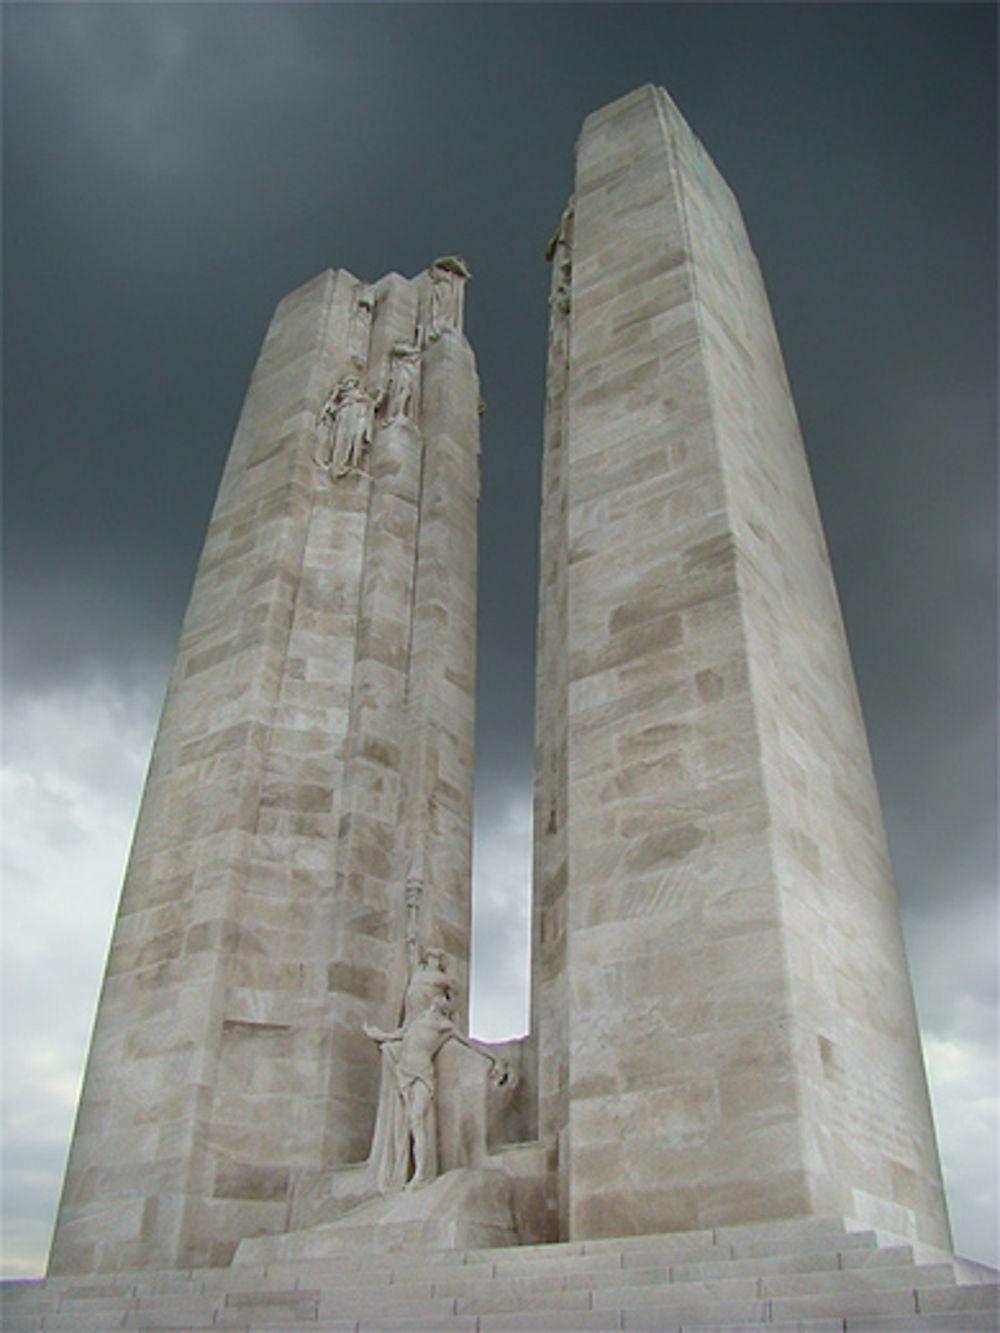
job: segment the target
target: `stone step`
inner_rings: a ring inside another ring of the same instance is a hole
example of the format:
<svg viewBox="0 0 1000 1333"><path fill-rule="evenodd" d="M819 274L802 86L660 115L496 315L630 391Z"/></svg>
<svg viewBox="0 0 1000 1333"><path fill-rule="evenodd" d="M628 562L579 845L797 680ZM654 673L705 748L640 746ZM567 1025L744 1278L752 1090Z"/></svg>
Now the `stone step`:
<svg viewBox="0 0 1000 1333"><path fill-rule="evenodd" d="M955 1314L918 1315L899 1318L888 1316L851 1317L844 1321L845 1333L981 1333L996 1333L998 1326L996 1316L986 1311L963 1312L958 1318Z"/></svg>
<svg viewBox="0 0 1000 1333"><path fill-rule="evenodd" d="M199 1333L206 1329L216 1329L218 1325L202 1314L194 1318L190 1312L186 1315L170 1315L160 1311L152 1312L140 1309L130 1313L122 1327L128 1330L141 1330L146 1333ZM313 1322L312 1327L317 1328L318 1324Z"/></svg>
<svg viewBox="0 0 1000 1333"><path fill-rule="evenodd" d="M814 1250L799 1253L768 1255L744 1259L720 1259L671 1265L671 1281L699 1280L756 1275L764 1277L787 1273L812 1273L861 1270L914 1264L913 1251L911 1246L893 1246L883 1250L854 1247L839 1251Z"/></svg>
<svg viewBox="0 0 1000 1333"><path fill-rule="evenodd" d="M946 1330L950 1333L977 1333L981 1330L995 1331L996 1322L976 1322L976 1316L964 1317L958 1325L952 1315L908 1316L901 1319L894 1316L878 1316L810 1319L791 1322L774 1322L760 1326L762 1333L932 1333L936 1330ZM699 1323L674 1326L657 1325L639 1333L707 1333L747 1333L746 1325Z"/></svg>
<svg viewBox="0 0 1000 1333"><path fill-rule="evenodd" d="M728 1245L675 1246L670 1238L642 1238L642 1245L624 1247L621 1241L584 1252L576 1247L568 1252L560 1246L531 1247L526 1254L519 1249L476 1252L442 1263L440 1254L429 1255L425 1261L387 1262L382 1273L365 1275L366 1285L396 1285L412 1281L448 1282L461 1279L478 1282L495 1278L512 1279L553 1274L613 1274L623 1269L657 1268L665 1270L700 1264L717 1265L720 1273L736 1262L745 1264L743 1272L858 1267L891 1262L891 1258L883 1258L874 1232L841 1234L837 1251L809 1244L797 1249L784 1249L775 1241L760 1242L757 1254L734 1258ZM297 1264L272 1265L266 1270L268 1280L328 1286L332 1264L310 1259ZM363 1272L362 1266L346 1269L337 1260L336 1273ZM248 1284L245 1276L239 1277L240 1285ZM252 1281L260 1282L259 1270ZM913 1255L908 1249L903 1261Z"/></svg>
<svg viewBox="0 0 1000 1333"><path fill-rule="evenodd" d="M524 1312L517 1314L485 1314L478 1319L478 1333L578 1333L611 1333L620 1329L619 1314L615 1312L597 1310L583 1311L546 1311L543 1323L538 1313ZM364 1333L370 1333L366 1325Z"/></svg>
<svg viewBox="0 0 1000 1333"><path fill-rule="evenodd" d="M318 1287L321 1292L352 1291L363 1286L365 1290L404 1290L408 1293L467 1295L493 1282L548 1287L555 1279L561 1287L597 1286L656 1281L677 1282L764 1276L785 1273L827 1273L912 1264L912 1247L898 1245L884 1250L853 1247L840 1251L811 1250L799 1253L767 1255L752 1259L717 1258L669 1265L656 1261L647 1250L625 1254L609 1250L592 1254L559 1255L549 1246L544 1256L535 1255L529 1264L506 1257L490 1263L452 1263L442 1267L428 1263L369 1274L364 1283L356 1266L344 1277L338 1262L338 1282L330 1282L331 1264L321 1265L314 1261L294 1267L285 1264L270 1274L272 1281ZM214 1287L249 1289L262 1283L261 1273L254 1273L252 1281L234 1271L231 1279L224 1274Z"/></svg>
<svg viewBox="0 0 1000 1333"><path fill-rule="evenodd" d="M791 1323L770 1323L758 1326L766 1333L843 1333L845 1321L841 1318L825 1318ZM746 1325L700 1323L696 1324L687 1323L676 1327L670 1326L665 1333L686 1333L697 1328L697 1333L746 1333ZM664 1333L659 1328L656 1333Z"/></svg>
<svg viewBox="0 0 1000 1333"><path fill-rule="evenodd" d="M837 1309L847 1319L880 1315L907 1318L917 1315L947 1314L953 1317L987 1310L996 1318L998 1289L995 1285L978 1285L897 1289L883 1291L845 1292L837 1297ZM830 1296L813 1294L775 1298L771 1301L774 1320L816 1317L832 1313Z"/></svg>
<svg viewBox="0 0 1000 1333"><path fill-rule="evenodd" d="M125 1327L128 1315L133 1312L127 1307L79 1308L75 1306L61 1309L45 1317L43 1326L47 1330L99 1330ZM4 1325L5 1333L7 1326L5 1320Z"/></svg>
<svg viewBox="0 0 1000 1333"><path fill-rule="evenodd" d="M925 1314L957 1310L966 1311L987 1310L995 1315L1000 1307L1000 1287L994 1283L969 1285L958 1285L949 1289L935 1289L919 1290L918 1313Z"/></svg>
<svg viewBox="0 0 1000 1333"><path fill-rule="evenodd" d="M732 1266L739 1262L740 1274L728 1279L724 1270L706 1275L642 1269L585 1272L574 1271L555 1283L550 1275L522 1278L456 1278L444 1281L382 1285L334 1284L282 1290L217 1293L139 1297L141 1307L177 1316L218 1305L217 1321L224 1324L238 1319L240 1310L304 1311L295 1318L316 1318L318 1309L363 1310L370 1307L446 1310L452 1303L459 1312L490 1313L505 1309L558 1306L582 1308L590 1302L599 1307L629 1304L648 1299L705 1299L711 1292L718 1299L762 1299L777 1296L822 1294L899 1287L955 1285L955 1269L948 1264L921 1267L883 1264L845 1270L829 1266L790 1271L772 1260L770 1266L775 1271L754 1275L743 1262L729 1261ZM85 1302L93 1309L105 1309L110 1305L105 1298ZM68 1303L80 1308L81 1298L63 1299L63 1309ZM123 1297L122 1305L137 1303Z"/></svg>
<svg viewBox="0 0 1000 1333"><path fill-rule="evenodd" d="M355 1327L358 1333L478 1333L479 1324L475 1317L460 1317L451 1319L448 1323L444 1324L439 1320L420 1317L401 1316L392 1318L382 1318L377 1315L363 1318ZM325 1325L320 1327L326 1333Z"/></svg>

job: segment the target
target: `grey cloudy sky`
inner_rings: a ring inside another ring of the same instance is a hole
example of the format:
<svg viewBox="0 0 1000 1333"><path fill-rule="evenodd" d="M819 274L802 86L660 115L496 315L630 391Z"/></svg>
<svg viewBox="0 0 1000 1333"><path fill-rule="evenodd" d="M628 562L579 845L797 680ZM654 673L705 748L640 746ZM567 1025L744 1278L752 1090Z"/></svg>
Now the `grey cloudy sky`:
<svg viewBox="0 0 1000 1333"><path fill-rule="evenodd" d="M484 391L475 1023L486 1036L523 1025L524 940L540 442L547 310L544 246L572 185L572 147L583 115L645 81L666 85L737 194L764 272L805 434L863 697L910 946L959 1249L987 1259L994 1253L997 1114L995 864L996 9L991 5L71 4L4 5L5 753L5 1272L37 1272L47 1244L83 1054L139 787L171 654L221 469L259 343L280 296L328 266L373 279L392 268L413 275L441 252L465 253L474 272L466 312Z"/></svg>

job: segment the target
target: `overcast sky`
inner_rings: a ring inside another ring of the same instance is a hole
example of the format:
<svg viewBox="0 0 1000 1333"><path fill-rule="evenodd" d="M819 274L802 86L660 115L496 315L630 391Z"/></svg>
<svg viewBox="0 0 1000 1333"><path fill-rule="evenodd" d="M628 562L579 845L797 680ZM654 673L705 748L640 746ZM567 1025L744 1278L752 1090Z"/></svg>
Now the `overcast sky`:
<svg viewBox="0 0 1000 1333"><path fill-rule="evenodd" d="M279 298L326 267L343 267L370 281L393 269L412 276L441 253L464 253L473 271L466 312L488 409L483 419L474 1028L493 1038L523 1030L539 474L548 277L542 252L572 186L573 144L584 115L645 81L666 86L736 193L764 272L806 439L862 693L906 927L959 1251L987 1260L995 1256L997 1103L995 861L996 12L992 5L209 5L4 5L5 841L4 990L6 1274L39 1272L44 1262L87 1040L139 791L173 648L224 459L260 341Z"/></svg>

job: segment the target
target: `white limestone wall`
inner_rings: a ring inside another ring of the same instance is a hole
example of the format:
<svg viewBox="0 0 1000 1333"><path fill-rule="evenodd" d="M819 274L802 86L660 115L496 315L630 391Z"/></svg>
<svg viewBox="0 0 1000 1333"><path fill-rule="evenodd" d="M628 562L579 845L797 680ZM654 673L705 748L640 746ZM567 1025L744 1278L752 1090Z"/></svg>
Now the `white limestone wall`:
<svg viewBox="0 0 1000 1333"><path fill-rule="evenodd" d="M698 310L734 542L771 823L772 851L793 1016L792 1035L814 1209L856 1217L946 1248L950 1238L897 904L865 730L819 514L761 277L732 194L666 97L660 98L684 193L688 237L696 272Z"/></svg>
<svg viewBox="0 0 1000 1333"><path fill-rule="evenodd" d="M290 1057L315 1040L301 1011L274 1013L271 996L314 1005L323 993L295 955L315 924L317 892L327 870L322 854L309 857L298 834L285 836L296 798L305 800L314 819L336 780L336 729L346 721L330 685L313 694L312 706L323 710L320 771L282 787L279 756L305 740L308 727L287 728L281 693L297 591L306 554L314 498L311 457L316 416L336 367L353 281L349 275L326 273L282 301L267 333L227 463L181 634L127 871L88 1066L50 1262L53 1272L131 1265L209 1262L215 1255L203 1225L205 1211L281 1208L295 1152L307 1149L299 1116L284 1149L253 1154L262 1170L250 1180L243 1153L231 1153L229 1139L246 1131L243 1100L256 1098L249 1117L258 1120L269 1090L246 1079L247 1048ZM350 614L350 582L357 577L362 514L330 527ZM295 911L282 910L293 880L300 895ZM291 855L267 857L278 843Z"/></svg>
<svg viewBox="0 0 1000 1333"><path fill-rule="evenodd" d="M732 199L665 94L648 86L588 117L579 142L573 223L567 426L559 466L566 505L568 691L540 677L538 779L543 807L559 751L560 711L566 708L568 883L562 896L566 947L541 948L537 1012L540 1049L556 1044L568 1013L568 1107L542 1076L541 1125L559 1129L569 1200L567 1231L573 1238L726 1224L827 1211L851 1212L874 1180L897 1223L898 1188L872 1166L889 1146L928 1185L932 1138L874 791L835 598L794 413L762 288ZM557 564L543 546L542 627L560 624ZM928 1238L944 1234L940 1199L928 1189L908 1220ZM826 778L805 781L806 814L774 776L791 761ZM803 886L809 840L836 849ZM544 875L536 887L539 939L552 880ZM558 504L546 490L546 540L559 529ZM850 1122L863 1139L848 1152L839 1128ZM855 866L854 888L843 885L846 864ZM557 467L550 438L547 478Z"/></svg>
<svg viewBox="0 0 1000 1333"><path fill-rule="evenodd" d="M377 1052L361 1031L363 1021L391 1022L403 982L404 882L411 845L422 845L431 875L421 943L444 945L464 977L468 958L478 425L478 384L471 352L459 329L445 330L424 349L425 372L409 419L379 423L364 467L337 479L320 463L326 443L319 416L331 388L352 372L374 393L384 387L391 344L417 333L429 281L389 275L372 289L340 270L323 274L281 302L265 338L222 479L172 672L125 881L49 1265L53 1273L227 1263L240 1237L285 1228L294 1184L326 1167L365 1157L377 1090ZM411 733L422 735L424 780L410 779ZM412 673L421 619L433 627ZM407 783L424 796L413 810Z"/></svg>

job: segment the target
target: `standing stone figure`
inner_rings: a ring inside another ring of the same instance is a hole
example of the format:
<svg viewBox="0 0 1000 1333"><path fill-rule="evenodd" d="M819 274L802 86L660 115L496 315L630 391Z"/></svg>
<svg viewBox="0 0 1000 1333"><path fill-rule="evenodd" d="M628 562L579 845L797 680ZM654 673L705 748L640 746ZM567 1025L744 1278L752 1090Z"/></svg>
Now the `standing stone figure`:
<svg viewBox="0 0 1000 1333"><path fill-rule="evenodd" d="M334 478L340 478L351 472L362 472L364 460L372 440L375 400L361 384L357 375L349 375L331 392L320 413L320 422L329 424L329 436L325 456L317 457L317 462L328 468Z"/></svg>
<svg viewBox="0 0 1000 1333"><path fill-rule="evenodd" d="M379 1044L382 1056L382 1083L371 1157L378 1187L383 1194L430 1183L437 1175L437 1079L435 1057L448 1041L454 1039L490 1062L492 1080L501 1087L510 1081L509 1067L478 1043L460 1033L453 1021L451 1007L452 984L442 965L443 953L430 949L418 965L407 986L402 1024L390 1033L366 1024L363 1032Z"/></svg>
<svg viewBox="0 0 1000 1333"><path fill-rule="evenodd" d="M383 396L386 421L392 421L413 416L419 387L421 350L418 344L399 341L390 348L390 379Z"/></svg>
<svg viewBox="0 0 1000 1333"><path fill-rule="evenodd" d="M360 370L364 368L367 362L373 316L376 302L374 289L370 286L362 285L357 289L348 338L350 351L351 363Z"/></svg>
<svg viewBox="0 0 1000 1333"><path fill-rule="evenodd" d="M553 264L553 281L549 304L555 318L564 317L569 313L571 301L572 269L571 240L572 231L573 209L571 204L564 211L558 227L546 246L545 259Z"/></svg>
<svg viewBox="0 0 1000 1333"><path fill-rule="evenodd" d="M427 337L432 341L448 331L460 331L462 320L462 307L465 282L471 278L471 274L463 258L459 256L445 256L434 261L429 270L432 285L430 319Z"/></svg>
<svg viewBox="0 0 1000 1333"><path fill-rule="evenodd" d="M572 242L573 208L571 203L564 212L559 225L546 247L545 258L552 263L552 275L550 289L549 359L552 367L552 383L560 383L564 374L569 346L571 296L572 282ZM557 365L563 369L556 370Z"/></svg>

